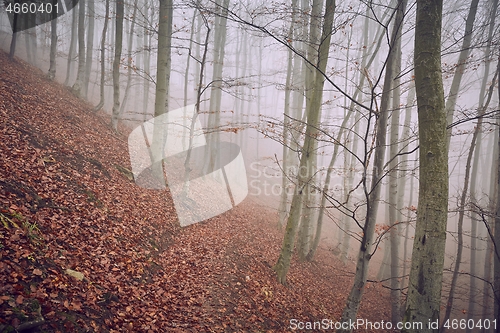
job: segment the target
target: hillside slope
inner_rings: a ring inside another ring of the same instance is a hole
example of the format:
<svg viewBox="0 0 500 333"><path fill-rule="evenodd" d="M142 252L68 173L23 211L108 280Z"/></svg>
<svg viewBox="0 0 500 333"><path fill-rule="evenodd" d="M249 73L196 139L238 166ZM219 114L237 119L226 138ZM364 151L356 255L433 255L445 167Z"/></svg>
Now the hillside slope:
<svg viewBox="0 0 500 333"><path fill-rule="evenodd" d="M16 327L21 331L39 323L38 331L46 332L290 332L290 320L313 321L324 319L338 320L353 275L327 251L320 248L315 262L300 264L293 262L287 287L277 284L271 268L279 253L282 236L274 226L276 215L248 199L236 208L208 221L180 229L168 191L140 189L119 170L121 166L129 169L126 136L116 135L109 129L106 116L93 114L90 106L72 96L63 86L47 81L42 73L18 60L12 62L0 51L0 332ZM359 317L376 322L389 318L387 291L378 285L370 285Z"/></svg>

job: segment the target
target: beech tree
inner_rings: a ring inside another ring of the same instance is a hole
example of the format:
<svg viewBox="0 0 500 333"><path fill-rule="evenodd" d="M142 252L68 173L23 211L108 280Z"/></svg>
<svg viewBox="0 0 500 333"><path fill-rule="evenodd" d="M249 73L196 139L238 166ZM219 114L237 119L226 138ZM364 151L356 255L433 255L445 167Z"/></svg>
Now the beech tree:
<svg viewBox="0 0 500 333"><path fill-rule="evenodd" d="M69 85L70 76L72 76L73 62L75 55L75 51L77 40L78 18L78 14L79 6L75 6L72 10L72 17L71 34L71 38L70 45L68 53L67 66L66 77L64 83L65 87Z"/></svg>
<svg viewBox="0 0 500 333"><path fill-rule="evenodd" d="M419 322L424 323L439 320L444 259L448 205L448 182L447 116L445 108L443 84L441 73L441 48L442 0L417 0L417 8L415 32L414 61L415 83L418 109L419 151L419 186L418 209L405 316L403 321L412 323ZM424 330L404 329L403 332L432 332L430 328L424 326Z"/></svg>
<svg viewBox="0 0 500 333"><path fill-rule="evenodd" d="M400 37L400 30L402 27L407 1L405 0L399 0L396 9L396 16L391 36L389 53L387 58L383 89L376 127L377 129L374 157L372 178L369 190L366 182L366 176L363 182L366 189L367 197L367 211L364 222L362 238L357 260L354 282L343 311L341 321L346 322L355 321L368 275L368 268L372 255L373 240L380 197L381 187L381 180L384 174L384 164L386 141L387 125L389 109L390 95L392 88L392 83L395 76L394 70L397 58L396 50L399 48L395 47ZM350 332L350 329L341 329L336 332Z"/></svg>
<svg viewBox="0 0 500 333"><path fill-rule="evenodd" d="M94 111L98 111L104 106L105 94L105 52L106 36L108 27L109 13L109 0L105 0L105 12L103 28L101 40L100 51L100 100L98 104L94 109Z"/></svg>
<svg viewBox="0 0 500 333"><path fill-rule="evenodd" d="M132 64L133 48L134 32L135 28L138 0L134 0L132 14L130 17L130 24L128 40L127 53L127 80L123 99L121 105L120 111L120 115L123 114L126 106L129 95L131 85L132 77L132 69L133 65Z"/></svg>
<svg viewBox="0 0 500 333"><path fill-rule="evenodd" d="M299 171L292 201L290 213L288 218L281 252L277 262L274 267L279 283L286 284L286 276L289 269L295 238L300 216L300 209L304 192L305 185L309 180ZM325 79L323 75L315 75L313 93L311 99L311 103L315 103L309 110L306 127L306 132L299 165L299 170L305 169L310 161L315 139L320 112L321 101ZM324 17L318 53L318 58L317 69L324 73L327 65L335 8L335 0L326 0Z"/></svg>
<svg viewBox="0 0 500 333"><path fill-rule="evenodd" d="M172 5L172 0L161 0L160 3L158 32L158 48L157 65L156 84L155 107L154 116L157 117L167 112L167 104L169 84L170 62L170 49L172 17L173 8ZM165 129L162 123L155 120L153 134L153 141L151 145L151 150L154 157L157 158L161 157L163 152L165 135ZM154 161L152 172L154 176L161 184L165 184L163 177L163 165L161 161Z"/></svg>
<svg viewBox="0 0 500 333"><path fill-rule="evenodd" d="M79 4L78 27L78 68L76 81L72 87L73 93L78 97L85 97L81 94L83 93L83 89L85 77L85 54L86 56L85 47L85 12L86 0L80 0ZM117 4L118 2L121 0L117 0Z"/></svg>
<svg viewBox="0 0 500 333"><path fill-rule="evenodd" d="M215 26L214 34L213 69L211 87L209 112L207 128L210 131L207 136L207 142L205 156L209 156L205 163L206 163L206 170L213 170L216 163L216 158L215 154L219 147L219 134L221 106L221 102L223 79L222 75L224 62L227 31L227 11L230 1L228 0L222 0L217 2L217 11L220 11L216 17L214 26Z"/></svg>
<svg viewBox="0 0 500 333"><path fill-rule="evenodd" d="M94 0L87 0L88 4L88 20L87 41L87 45L85 61L85 66L83 82L83 95L87 100L88 96L88 91L91 71L92 67L93 59L94 33L95 17L95 5Z"/></svg>
<svg viewBox="0 0 500 333"><path fill-rule="evenodd" d="M117 132L120 106L120 67L122 50L123 28L124 4L124 0L116 0L116 17L115 40L115 48L113 64L113 105L111 123L112 128Z"/></svg>
<svg viewBox="0 0 500 333"><path fill-rule="evenodd" d="M49 59L50 66L48 72L48 77L50 80L54 80L56 71L56 64L57 42L58 41L57 34L57 15L56 11L53 11L51 17L52 17L51 26L51 33L50 56L50 61ZM51 5L55 5L56 1L57 0L53 0Z"/></svg>

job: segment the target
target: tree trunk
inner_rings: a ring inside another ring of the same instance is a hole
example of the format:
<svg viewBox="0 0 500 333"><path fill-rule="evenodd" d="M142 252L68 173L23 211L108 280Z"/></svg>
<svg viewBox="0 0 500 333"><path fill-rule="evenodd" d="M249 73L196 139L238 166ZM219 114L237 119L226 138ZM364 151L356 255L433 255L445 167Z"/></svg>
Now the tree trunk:
<svg viewBox="0 0 500 333"><path fill-rule="evenodd" d="M498 144L498 138L500 135L500 123L497 119L497 125L494 132L494 136L492 142L492 150L491 148L492 155L490 177L489 200L489 209L490 213L485 222L486 226L489 230L494 230L495 220L495 208L497 203L498 185L498 162L499 164L498 156L500 152L500 148ZM493 269L493 259L496 254L495 249L494 239L493 239L488 235L484 264L484 274L483 295L482 304L491 304L492 299L494 303L494 298L492 294L492 286L494 281L492 277ZM480 318L491 318L494 313L494 308L483 306L482 317ZM493 330L487 330L483 328L482 332L493 332Z"/></svg>
<svg viewBox="0 0 500 333"><path fill-rule="evenodd" d="M122 50L123 30L124 4L124 0L116 0L116 16L115 39L115 48L113 64L113 107L112 112L111 125L114 131L118 131L118 123L120 103L120 66Z"/></svg>
<svg viewBox="0 0 500 333"><path fill-rule="evenodd" d="M490 89L488 99L484 107L478 110L478 122L474 130L469 151L467 158L465 169L464 186L459 205L458 232L458 246L455 267L453 272L445 315L443 319L443 324L447 322L450 318L451 312L453 305L453 299L461 264L464 243L463 242L463 222L465 214L465 209L468 190L469 186L470 172L472 159L476 145L482 126L484 113L491 99L497 75L495 74ZM441 326L441 332L443 332L447 329L443 326ZM478 155L477 151L475 155Z"/></svg>
<svg viewBox="0 0 500 333"><path fill-rule="evenodd" d="M477 139L477 147L472 166L471 174L470 199L473 206L477 204L476 193L476 183L479 172L479 158L481 150L482 141L482 137L480 134ZM478 214L473 210L471 218L471 233L470 256L470 273L477 271L476 263L477 259L476 241L477 235L477 226L479 218ZM467 320L473 319L476 301L476 284L477 278L471 274L469 282L469 304L467 312ZM491 45L495 23L498 0L492 1L493 7L490 14L489 30L487 46L485 52L485 58L490 59L490 53ZM483 110L484 99L486 95L486 88L490 73L490 61L486 61L482 83L479 98L479 109ZM465 332L467 333L473 332L468 327ZM493 184L493 178L489 181ZM484 278L488 281L489 276Z"/></svg>
<svg viewBox="0 0 500 333"><path fill-rule="evenodd" d="M151 148L152 154L154 158L153 162L152 171L156 181L158 181L162 188L166 187L163 171L163 153L166 133L164 125L157 120L159 116L167 112L166 106L169 76L170 54L169 46L171 37L172 11L172 0L160 0L158 39L157 71L156 78L155 112L154 114L155 118Z"/></svg>
<svg viewBox="0 0 500 333"><path fill-rule="evenodd" d="M151 33L148 29L147 24L147 20L144 24L143 32L144 36L144 53L145 51L143 62L144 60L144 70L146 78L144 81L143 85L143 121L147 121L146 120L148 116L149 96L149 92L150 80L149 78L150 74L151 48ZM144 9L145 14L145 18L149 18L149 1L145 0L145 5L144 3L145 11Z"/></svg>
<svg viewBox="0 0 500 333"><path fill-rule="evenodd" d="M195 8L191 22L191 28L189 41L189 45L184 76L184 101L183 105L186 111L188 103L188 95L189 79L190 65L192 54L193 46L193 42L195 27L195 21L197 16L198 10ZM187 133L187 123L186 119L187 117L186 112L184 112L183 127L183 137L186 137ZM187 149L185 140L182 140L183 150ZM235 65L238 66L238 64Z"/></svg>
<svg viewBox="0 0 500 333"><path fill-rule="evenodd" d="M109 0L105 0L105 15L102 35L101 44L100 55L101 59L100 70L101 70L100 77L100 101L96 107L94 108L94 112L98 111L104 106L105 96L105 51L106 39L109 17Z"/></svg>
<svg viewBox="0 0 500 333"><path fill-rule="evenodd" d="M52 14L51 19L52 17L51 26L51 33L50 56L50 64L48 72L48 76L49 80L54 80L56 71L56 65L57 43L57 39L58 41L57 32L57 12L53 10ZM54 6L57 2L56 0L52 0L52 5Z"/></svg>
<svg viewBox="0 0 500 333"><path fill-rule="evenodd" d="M399 224L401 221L398 217L399 208L398 205L398 196L404 196L404 193L398 193L398 186L399 148L400 106L400 80L399 78L401 70L401 29L399 29L398 35L394 46L395 52L395 63L393 69L393 77L395 78L393 83L394 91L393 89L392 109L390 133L390 148L389 157L391 160L389 164L389 212L390 238L390 265L391 287L391 319L394 325L400 321L400 296L399 267L400 229Z"/></svg>
<svg viewBox="0 0 500 333"><path fill-rule="evenodd" d="M307 181L303 190L304 194L302 201L302 205L298 235L297 246L298 257L300 261L305 261L311 244L312 232L312 221L314 214L312 196L315 180L315 170L317 162L317 152L318 140L312 140L309 155L304 168L299 168L299 173L305 172L303 176ZM320 24L317 20L321 17L322 5L322 0L314 0L312 4L312 8L310 17L308 46L307 51L307 57L310 63L315 63L319 52L313 47L319 44L320 32L319 30ZM321 100L319 104L314 100L315 76L320 75L312 65L306 65L306 113L308 117L312 113L318 112L316 123L310 123L311 127L318 128L320 124L321 114ZM317 107L318 111L312 109Z"/></svg>
<svg viewBox="0 0 500 333"><path fill-rule="evenodd" d="M220 120L222 89L222 78L224 62L227 31L227 13L230 0L223 0L218 2L222 12L220 14L216 19L214 34L214 46L212 84L211 83L210 100L208 122L207 149L205 156L209 157L207 161L206 170L213 171L216 163L216 151L218 151L220 132Z"/></svg>
<svg viewBox="0 0 500 333"><path fill-rule="evenodd" d="M342 314L341 323L355 321L367 279L369 262L372 256L372 246L381 189L381 181L384 171L384 164L388 114L389 102L389 98L392 87L394 69L394 65L397 55L395 46L399 35L399 31L402 27L407 0L398 0L398 4L396 10L396 16L390 42L390 49L386 64L386 71L384 82L379 115L376 127L376 137L374 157L373 171L371 183L371 187L367 195L367 210L360 249L358 255L356 270L353 286L352 287ZM340 329L336 332L351 332L351 329Z"/></svg>
<svg viewBox="0 0 500 333"><path fill-rule="evenodd" d="M412 112L415 96L415 89L414 82L412 81L405 108L405 118L402 136L402 143L404 146L401 159L399 177L398 191L400 194L397 201L398 213L398 220L403 222L404 196L406 187L406 183L408 174L406 169L410 166L407 162L408 158ZM408 217L405 224L405 233L403 245L403 274L402 272L403 281L405 281L407 272L408 244L409 236L411 207L413 203L413 193L414 175L412 170L410 184L410 190L409 188L410 196L408 202ZM401 286L402 288L406 287L406 283L402 281ZM401 312L400 317L404 309L400 309ZM416 167L416 163L413 168L414 170Z"/></svg>
<svg viewBox="0 0 500 333"><path fill-rule="evenodd" d="M132 20L130 26L129 36L127 50L127 81L122 102L120 109L120 115L124 113L124 110L127 103L129 91L130 90L132 75L132 63L133 45L133 41L135 26L135 19L137 11L137 6L138 0L134 0L133 11L131 19Z"/></svg>
<svg viewBox="0 0 500 333"><path fill-rule="evenodd" d="M69 51L68 55L67 66L66 78L64 83L65 87L69 85L70 76L72 75L73 62L75 55L75 51L77 39L78 14L78 8L76 5L72 10L72 18L71 35L71 39Z"/></svg>
<svg viewBox="0 0 500 333"><path fill-rule="evenodd" d="M410 323L425 323L439 321L439 316L446 236L447 215L448 207L448 175L447 120L441 71L441 44L442 0L417 0L417 12L415 34L414 68L418 110L419 132L420 143L419 150L419 164L420 168L418 210L412 257L412 262L404 321ZM405 329L401 332L429 332L434 331L429 326L422 329Z"/></svg>
<svg viewBox="0 0 500 333"><path fill-rule="evenodd" d="M12 61L13 60L15 53L15 52L17 41L18 31L17 33L16 29L19 23L19 14L15 13L14 12L13 23L13 32L11 41L10 46L9 57Z"/></svg>
<svg viewBox="0 0 500 333"><path fill-rule="evenodd" d="M294 193L290 214L288 218L281 252L277 262L274 268L277 274L278 281L283 284L286 284L286 276L290 266L290 262L292 254L294 242L300 216L300 209L302 200L303 190L308 180L303 177L302 172L298 172L297 182ZM300 160L300 165L298 170L303 170L307 164L314 146L315 136L317 129L314 125L318 123L322 98L324 82L324 77L317 74L315 78L314 93L311 100L312 105L307 120L305 139ZM329 49L332 31L334 12L335 14L335 0L327 0L326 3L321 41L318 54L319 54L318 69L324 73L327 65Z"/></svg>
<svg viewBox="0 0 500 333"><path fill-rule="evenodd" d="M28 63L29 63L34 66L35 66L35 63L33 59L33 53L31 45L31 33L32 32L28 31L32 29L27 29L29 30L24 30L23 34L24 36L25 44L27 59ZM28 20L28 16L26 16L26 20Z"/></svg>
<svg viewBox="0 0 500 333"><path fill-rule="evenodd" d="M78 98L83 97L83 87L85 72L85 12L86 0L79 0L79 5L78 28L78 68L76 81L72 87L73 92Z"/></svg>
<svg viewBox="0 0 500 333"><path fill-rule="evenodd" d="M473 26L477 10L479 0L472 0L466 22L464 37L461 50L449 94L446 102L447 122L449 126L453 121L453 117L461 82L470 50ZM449 148L451 138L452 128L448 128L448 139L447 144Z"/></svg>
<svg viewBox="0 0 500 333"><path fill-rule="evenodd" d="M312 259L319 244L320 239L325 208L331 175L338 155L338 151L341 146L340 141L343 135L349 120L354 110L355 105L354 102L358 97L364 86L364 82L366 77L364 73L360 77L360 81L352 99L349 110L342 123L335 139L336 143L334 146L334 150L328 167L325 179L325 183L322 190L321 200L319 210L317 216L317 223L316 234L313 243L309 252L307 260L312 260ZM383 30L380 28L376 33L377 38L378 40L376 44L372 43L371 46L363 49L363 55L371 54L370 59L366 62L366 56L363 57L361 68L368 69L373 62L377 54L384 36ZM383 18L387 16L389 9L384 13ZM364 45L368 45L368 38L365 39ZM367 21L369 21L369 10L367 13ZM296 94L299 96L303 98L303 94ZM348 214L349 210L348 208L344 214ZM355 151L351 157L355 158ZM349 215L350 218L356 218L352 215Z"/></svg>
<svg viewBox="0 0 500 333"><path fill-rule="evenodd" d="M86 100L88 97L88 90L93 59L94 35L95 11L95 7L94 0L88 0L88 18L89 16L88 22L87 41L87 45L85 65L85 72L83 80L83 95Z"/></svg>
<svg viewBox="0 0 500 333"><path fill-rule="evenodd" d="M494 310L494 317L496 320L497 326L500 321L500 255L498 249L498 244L500 244L500 149L498 149L498 162L497 185L497 201L495 221L494 232L494 242L495 246L494 253L494 297L495 301ZM500 77L500 58L497 67L497 73ZM500 146L500 132L499 130L498 143L499 148ZM498 86L498 93L500 97L500 83ZM497 126L500 126L500 121L497 120Z"/></svg>
<svg viewBox="0 0 500 333"><path fill-rule="evenodd" d="M291 129L290 127L291 123L290 118L290 98L292 90L293 57L293 53L291 49L288 49L287 68L285 87L284 108L282 154L282 181L280 197L280 202L278 210L279 216L279 226L284 226L288 210L288 194L287 190L289 183L288 177L290 172L289 167L289 154L291 154L290 147L290 133ZM294 21L297 0L292 0L292 16L288 34L289 38L293 41L294 37L293 33Z"/></svg>

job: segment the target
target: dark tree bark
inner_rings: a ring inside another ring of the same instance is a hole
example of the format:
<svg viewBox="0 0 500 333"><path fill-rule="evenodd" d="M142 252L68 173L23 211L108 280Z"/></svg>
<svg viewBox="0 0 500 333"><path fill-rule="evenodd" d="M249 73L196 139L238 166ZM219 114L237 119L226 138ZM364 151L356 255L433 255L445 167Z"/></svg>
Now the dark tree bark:
<svg viewBox="0 0 500 333"><path fill-rule="evenodd" d="M48 72L48 77L50 80L54 80L56 71L56 63L57 43L58 39L57 34L57 12L53 10L52 14L51 29L51 34L50 57L50 64ZM57 2L57 0L53 0L52 3L53 7Z"/></svg>
<svg viewBox="0 0 500 333"><path fill-rule="evenodd" d="M78 66L77 77L75 82L72 88L74 94L78 97L82 97L82 92L85 73L85 12L86 0L79 0L79 6L78 29Z"/></svg>
<svg viewBox="0 0 500 333"><path fill-rule="evenodd" d="M15 32L15 28L17 27L19 19L19 15L15 13L14 15L13 22L13 33L10 46L9 57L12 61L13 60L15 53L16 46L17 42L17 32Z"/></svg>
<svg viewBox="0 0 500 333"><path fill-rule="evenodd" d="M119 72L120 68L120 63L122 51L123 27L124 5L124 0L116 0L116 18L115 41L115 48L113 66L113 105L111 123L112 128L117 132L120 106L120 76Z"/></svg>
<svg viewBox="0 0 500 333"><path fill-rule="evenodd" d="M101 44L100 55L101 59L100 70L101 70L100 77L100 100L98 104L94 109L94 111L98 111L103 107L105 98L105 44L109 18L109 0L106 0L105 5L106 10L105 14L105 18L102 35Z"/></svg>

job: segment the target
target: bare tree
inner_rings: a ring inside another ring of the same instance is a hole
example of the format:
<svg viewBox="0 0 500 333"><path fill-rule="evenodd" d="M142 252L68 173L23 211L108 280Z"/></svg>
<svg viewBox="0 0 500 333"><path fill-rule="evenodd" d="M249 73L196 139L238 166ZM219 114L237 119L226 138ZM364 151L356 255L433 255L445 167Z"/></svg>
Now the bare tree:
<svg viewBox="0 0 500 333"><path fill-rule="evenodd" d="M160 3L158 31L158 50L157 65L156 84L155 107L155 118L167 112L167 105L169 84L170 62L170 50L172 22L172 13L173 11L172 0L161 0ZM164 185L165 183L163 175L163 164L161 160L163 153L166 132L163 124L155 120L153 134L153 140L151 144L151 151L156 160L154 162L152 171L155 178Z"/></svg>
<svg viewBox="0 0 500 333"><path fill-rule="evenodd" d="M86 0L80 0L79 3L78 28L78 68L76 81L72 87L73 93L78 97L83 97L83 89L85 73L85 18L85 12Z"/></svg>
<svg viewBox="0 0 500 333"><path fill-rule="evenodd" d="M442 0L417 0L417 12L415 32L414 61L415 83L417 97L420 145L419 150L419 165L420 169L418 209L417 220L414 242L405 316L403 321L414 323L419 322L424 323L439 320L439 316L444 259L448 205L448 156L446 127L447 123L441 69L441 46ZM414 328L404 329L403 332L428 332L433 331L428 327L419 330Z"/></svg>
<svg viewBox="0 0 500 333"><path fill-rule="evenodd" d="M75 55L75 51L77 40L78 18L78 6L75 6L72 10L72 18L71 33L71 37L70 46L68 54L67 65L66 78L64 83L65 87L69 85L70 76L72 75L73 62Z"/></svg>
<svg viewBox="0 0 500 333"><path fill-rule="evenodd" d="M88 0L88 22L87 41L87 45L85 63L85 69L83 81L83 96L87 99L88 95L88 91L93 59L94 37L95 15L95 5L94 0Z"/></svg>
<svg viewBox="0 0 500 333"><path fill-rule="evenodd" d="M130 20L131 20L129 34L128 38L127 55L127 81L125 89L123 98L120 109L120 115L123 114L127 102L132 80L132 70L133 64L132 66L133 43L135 27L136 22L137 6L138 0L134 0L133 7L133 11Z"/></svg>
<svg viewBox="0 0 500 333"><path fill-rule="evenodd" d="M57 12L53 11L51 15L52 20L51 23L51 33L50 56L50 64L48 72L48 77L50 80L54 80L56 71L56 63L57 43L58 39L57 34ZM55 5L57 2L57 0L53 0L51 5Z"/></svg>
<svg viewBox="0 0 500 333"><path fill-rule="evenodd" d="M294 242L299 220L303 193L305 186L309 180L299 171L291 206L290 214L288 218L281 252L277 262L273 269L277 272L278 281L284 285L286 282L286 276L289 268ZM315 126L318 122L323 91L323 87L325 79L323 75L315 75L314 93L311 98L311 102L316 104L310 107L310 114L308 114L304 143L302 149L299 166L299 170L306 168L314 146L315 136L317 129ZM334 0L327 0L325 4L325 9L322 34L318 51L318 56L317 70L324 74L327 65L328 57L328 53L332 32L333 21L336 5Z"/></svg>
<svg viewBox="0 0 500 333"><path fill-rule="evenodd" d="M395 44L401 35L399 31L402 27L407 1L405 0L399 0L396 9L396 16L391 36L389 53L387 58L383 89L376 127L376 134L372 177L369 191L366 192L367 198L367 211L363 227L363 234L357 260L356 271L353 284L343 311L341 321L346 322L355 321L368 275L368 268L372 253L373 241L381 189L381 182L384 172L384 163L386 142L387 124L389 110L389 97L392 89L392 85L394 77L394 65L397 58ZM350 332L350 329L341 329L336 332ZM366 185L366 178L364 182Z"/></svg>
<svg viewBox="0 0 500 333"><path fill-rule="evenodd" d="M115 48L113 64L113 105L111 123L113 130L117 131L118 127L118 122L120 106L120 67L122 50L123 34L124 1L125 0L116 0L116 13L115 44Z"/></svg>
<svg viewBox="0 0 500 333"><path fill-rule="evenodd" d="M105 52L106 38L108 26L109 14L109 0L105 0L105 13L104 20L103 29L100 48L100 59L101 57L100 64L100 100L98 104L94 109L94 111L98 111L104 106L105 94Z"/></svg>

